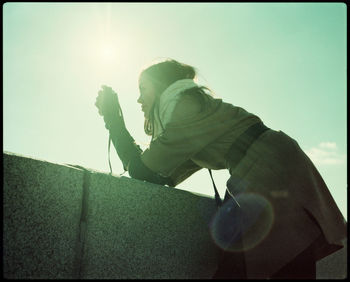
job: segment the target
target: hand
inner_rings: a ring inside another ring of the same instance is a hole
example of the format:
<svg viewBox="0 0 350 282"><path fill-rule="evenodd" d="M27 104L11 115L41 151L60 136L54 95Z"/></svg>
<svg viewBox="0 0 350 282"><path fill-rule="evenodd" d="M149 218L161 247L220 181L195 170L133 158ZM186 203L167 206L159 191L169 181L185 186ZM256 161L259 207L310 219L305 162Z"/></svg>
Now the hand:
<svg viewBox="0 0 350 282"><path fill-rule="evenodd" d="M102 85L102 91L101 89L98 93L98 97L96 99L95 105L98 109L98 113L105 118L109 119L113 117L114 116L120 116L120 108L117 93L113 91L113 89L112 88L108 86Z"/></svg>

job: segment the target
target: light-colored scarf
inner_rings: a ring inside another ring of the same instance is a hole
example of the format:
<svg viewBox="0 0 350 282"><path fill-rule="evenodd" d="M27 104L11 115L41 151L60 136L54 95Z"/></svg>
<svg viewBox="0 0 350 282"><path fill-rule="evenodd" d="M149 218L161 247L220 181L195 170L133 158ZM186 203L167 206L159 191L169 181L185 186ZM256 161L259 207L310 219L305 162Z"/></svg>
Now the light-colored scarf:
<svg viewBox="0 0 350 282"><path fill-rule="evenodd" d="M157 108L156 110L154 122L154 135L153 139L159 136L163 131L167 123L169 122L176 105L181 96L183 92L191 88L201 87L191 79L183 79L175 82L165 89L163 93L161 94L159 104L159 118L157 112Z"/></svg>

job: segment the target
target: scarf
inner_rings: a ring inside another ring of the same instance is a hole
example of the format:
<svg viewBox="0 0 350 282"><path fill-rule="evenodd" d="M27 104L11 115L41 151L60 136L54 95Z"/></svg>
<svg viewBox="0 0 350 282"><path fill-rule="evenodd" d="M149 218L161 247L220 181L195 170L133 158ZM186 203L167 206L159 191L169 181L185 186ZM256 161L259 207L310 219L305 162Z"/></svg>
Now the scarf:
<svg viewBox="0 0 350 282"><path fill-rule="evenodd" d="M161 95L160 98L158 107L156 108L154 120L154 135L153 139L159 136L163 131L167 123L169 122L176 105L181 96L182 93L187 90L196 87L201 87L191 79L183 79L175 82L166 88ZM159 114L158 116L157 111Z"/></svg>

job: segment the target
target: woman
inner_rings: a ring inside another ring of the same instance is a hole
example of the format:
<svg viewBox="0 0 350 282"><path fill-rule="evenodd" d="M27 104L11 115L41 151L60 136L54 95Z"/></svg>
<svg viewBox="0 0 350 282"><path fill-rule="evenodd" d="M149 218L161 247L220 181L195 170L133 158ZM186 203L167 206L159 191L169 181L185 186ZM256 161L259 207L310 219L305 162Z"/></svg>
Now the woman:
<svg viewBox="0 0 350 282"><path fill-rule="evenodd" d="M194 81L196 74L194 67L169 59L152 65L142 71L139 78L140 97L138 101L142 106L145 118L144 127L146 134L153 136L149 147L143 152L126 129L116 94L111 88L105 87L100 91L95 103L104 120L114 146L124 166L131 177L163 185L175 186L202 168L215 169L228 169L230 173L224 202L213 221L211 228L217 243L224 251L217 270L213 278L316 278L316 261L334 252L343 246L341 240L346 237L346 223L324 182L313 164L294 140L282 132L267 128L257 116L212 96L208 88L197 85Z"/></svg>

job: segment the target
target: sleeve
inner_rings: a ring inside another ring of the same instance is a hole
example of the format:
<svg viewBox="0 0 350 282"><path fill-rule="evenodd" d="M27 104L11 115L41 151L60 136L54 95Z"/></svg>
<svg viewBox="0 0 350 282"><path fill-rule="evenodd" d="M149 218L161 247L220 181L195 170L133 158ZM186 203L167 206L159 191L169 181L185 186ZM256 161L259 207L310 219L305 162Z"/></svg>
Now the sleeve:
<svg viewBox="0 0 350 282"><path fill-rule="evenodd" d="M137 179L141 180L145 180L156 184L174 186L173 180L169 177L163 177L157 173L151 170L141 161L140 156L142 152L141 148L135 143L135 141L126 128L124 123L117 119L114 119L106 123L106 126L109 130L112 142L121 161L122 161L124 169L128 171L130 176Z"/></svg>
<svg viewBox="0 0 350 282"><path fill-rule="evenodd" d="M176 168L172 174L170 176L171 181L173 185L171 186L175 187L193 174L203 168L201 167L196 164L191 160L188 160L180 166Z"/></svg>
<svg viewBox="0 0 350 282"><path fill-rule="evenodd" d="M153 171L157 171L161 175L165 177L173 175L175 182L183 180L186 174L180 175L181 166L185 164L196 154L222 134L220 128L227 118L227 115L219 116L215 114L220 106L221 100L212 98L209 106L202 107L201 102L197 96L189 95L184 95L178 102L174 110L171 118L169 122L165 127L163 133L151 142L149 148L146 149L141 156L143 163ZM200 170L194 166L193 170Z"/></svg>
<svg viewBox="0 0 350 282"><path fill-rule="evenodd" d="M176 186L171 177L164 177L155 172L151 170L146 166L144 164L140 158L140 156L135 156L130 162L128 168L129 175L133 178L135 178L141 180L145 180L149 182L161 185L168 185L172 187Z"/></svg>
<svg viewBox="0 0 350 282"><path fill-rule="evenodd" d="M141 155L142 151L142 150L135 142L135 141L126 128L119 127L114 124L114 126L111 126L110 131L109 129L112 142L121 161L122 161L124 170L128 170L128 167L131 160Z"/></svg>

